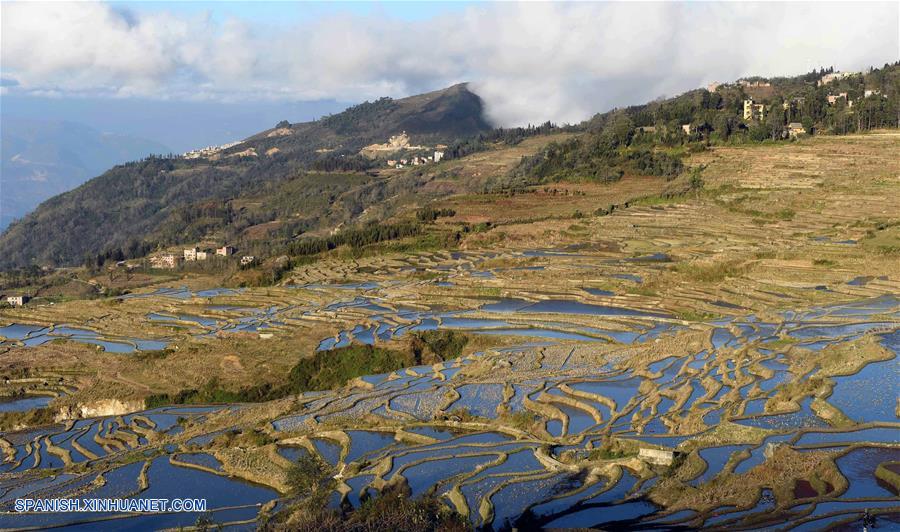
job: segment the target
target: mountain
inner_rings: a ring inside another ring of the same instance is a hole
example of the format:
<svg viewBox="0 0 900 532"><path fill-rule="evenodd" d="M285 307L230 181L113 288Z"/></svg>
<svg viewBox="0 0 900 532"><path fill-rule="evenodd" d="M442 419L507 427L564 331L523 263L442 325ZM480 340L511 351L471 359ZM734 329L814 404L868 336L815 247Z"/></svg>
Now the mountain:
<svg viewBox="0 0 900 532"><path fill-rule="evenodd" d="M367 102L312 122L293 124L284 122L234 145L210 150L195 157L155 157L116 166L73 190L51 198L21 220L11 225L0 238L0 269L32 264L71 265L80 263L85 256L113 248L136 248L136 242L171 244L194 241L212 235L231 240L247 230L288 217L288 223L279 221L275 226L279 235L289 238L302 232L330 227L348 220L388 193L388 187L368 170L377 164L358 153L363 146L386 142L389 137L405 131L415 146L432 146L449 143L493 129L484 117L483 102L462 83L439 91L396 100L388 98ZM371 188L376 181L380 183L375 193Z"/></svg>
<svg viewBox="0 0 900 532"><path fill-rule="evenodd" d="M365 145L386 141L389 137L404 131L413 136L413 140L422 144L448 142L493 129L484 117L483 103L479 97L468 89L466 84L458 84L445 89L398 100L383 98L351 107L341 113L327 116L317 121L291 125L289 128L279 127L264 131L247 139L245 144L267 150L273 148L302 157L308 157L311 151L322 153L326 150L348 154L355 153Z"/></svg>
<svg viewBox="0 0 900 532"><path fill-rule="evenodd" d="M164 145L141 138L100 132L81 123L65 121L42 121L4 115L2 119L2 148L0 152L0 186L4 192L0 196L0 228L25 215L45 199L70 190L115 164L143 157L153 153L166 153L170 150Z"/></svg>

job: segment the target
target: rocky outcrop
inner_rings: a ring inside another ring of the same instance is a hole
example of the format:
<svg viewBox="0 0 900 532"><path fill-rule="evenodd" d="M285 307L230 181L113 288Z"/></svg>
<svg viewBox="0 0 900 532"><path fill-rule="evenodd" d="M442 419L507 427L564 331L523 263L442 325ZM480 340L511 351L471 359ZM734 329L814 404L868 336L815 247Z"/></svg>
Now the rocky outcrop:
<svg viewBox="0 0 900 532"><path fill-rule="evenodd" d="M106 399L87 403L82 403L61 407L57 413L55 419L57 422L90 417L100 417L122 415L142 410L146 407L142 399Z"/></svg>

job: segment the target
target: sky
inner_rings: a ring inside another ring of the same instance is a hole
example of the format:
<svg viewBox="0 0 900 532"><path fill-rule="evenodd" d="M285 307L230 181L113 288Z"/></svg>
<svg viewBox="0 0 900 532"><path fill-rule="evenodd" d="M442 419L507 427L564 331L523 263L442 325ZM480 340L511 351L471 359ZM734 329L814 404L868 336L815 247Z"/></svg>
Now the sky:
<svg viewBox="0 0 900 532"><path fill-rule="evenodd" d="M900 59L900 3L672 3L509 3L447 2L416 3L182 2L33 3L3 2L0 6L0 101L4 113L17 112L28 101L56 100L58 113L84 100L117 102L120 108L141 107L141 102L200 103L224 110L237 106L252 113L253 106L287 112L305 101L303 116L284 116L293 122L333 110L336 102L353 103L382 96L401 97L468 81L485 102L488 116L496 125L508 126L542 122L575 123L603 110L672 95L715 81L731 81L745 75L793 75L826 65L853 71ZM325 102L320 108L309 102Z"/></svg>

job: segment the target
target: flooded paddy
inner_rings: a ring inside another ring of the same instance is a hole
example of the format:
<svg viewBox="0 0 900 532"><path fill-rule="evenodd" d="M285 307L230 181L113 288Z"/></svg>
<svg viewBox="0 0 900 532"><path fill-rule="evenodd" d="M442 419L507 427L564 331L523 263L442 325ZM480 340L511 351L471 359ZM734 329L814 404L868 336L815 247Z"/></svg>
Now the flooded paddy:
<svg viewBox="0 0 900 532"><path fill-rule="evenodd" d="M257 338L310 328L314 348L325 351L352 344L394 345L416 332L445 329L505 339L502 347L479 350L454 360L362 377L337 391L307 392L273 405L226 410L223 405L162 407L119 416L83 418L39 432L13 432L2 435L9 445L1 470L12 493L73 493L101 473L107 482L96 494L144 497L198 492L210 500L213 523L256 523L265 505L286 494L286 472L291 463L310 455L319 456L345 484L331 495L330 505L353 504L389 485L402 486L413 497L431 494L481 527L590 527L650 529L664 521L700 526L752 525L784 508L773 503L803 480L815 490L808 512L785 513L781 518L800 527L852 516L866 508L857 498L879 504L895 496L874 473L880 465L900 461L900 419L896 417L898 298L890 295L760 314L719 295L702 294L703 304L722 313L690 323L677 317L678 309L641 300L628 293L670 258L647 253L628 263L637 273L604 270L599 288L535 289L524 285L514 290L420 299L418 290L457 291L519 275L542 274L563 260L612 267L588 254L539 252L527 257L541 262L526 266L481 268L478 263L498 258L472 253L435 262L452 281L304 283L280 287L265 298L251 290L192 290L173 288L123 298L122 305L134 305L135 333L107 332L79 325L40 326L15 323L0 329L5 344L23 348L58 339L99 343L108 352L135 353L193 341L224 342L236 335ZM124 527L173 527L193 525L198 515L104 516ZM0 526L20 526L23 522L92 528L81 516L20 516L0 513ZM27 396L0 405L0 410L28 410L50 404L50 397ZM734 483L735 499L710 505L706 490ZM647 459L647 451L675 452L673 466ZM235 457L226 441L261 441ZM808 468L798 473L780 473L791 460ZM835 355L844 349L857 354L852 365ZM61 479L51 488L37 473ZM139 328L155 332L140 341Z"/></svg>
<svg viewBox="0 0 900 532"><path fill-rule="evenodd" d="M56 340L69 340L75 342L95 345L107 352L116 353L132 353L136 351L155 350L163 349L168 343L164 341L129 337L105 336L98 332L93 330L67 325L33 326L14 323L0 328L0 344L30 346L36 346Z"/></svg>

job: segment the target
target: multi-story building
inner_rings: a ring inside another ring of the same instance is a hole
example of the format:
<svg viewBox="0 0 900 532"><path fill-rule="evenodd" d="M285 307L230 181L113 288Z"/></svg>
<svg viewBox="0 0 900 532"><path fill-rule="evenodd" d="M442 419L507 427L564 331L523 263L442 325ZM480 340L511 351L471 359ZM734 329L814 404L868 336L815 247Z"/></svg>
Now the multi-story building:
<svg viewBox="0 0 900 532"><path fill-rule="evenodd" d="M743 116L744 120L753 120L753 119L761 121L765 119L765 105L756 103L751 99L745 99L743 105Z"/></svg>

